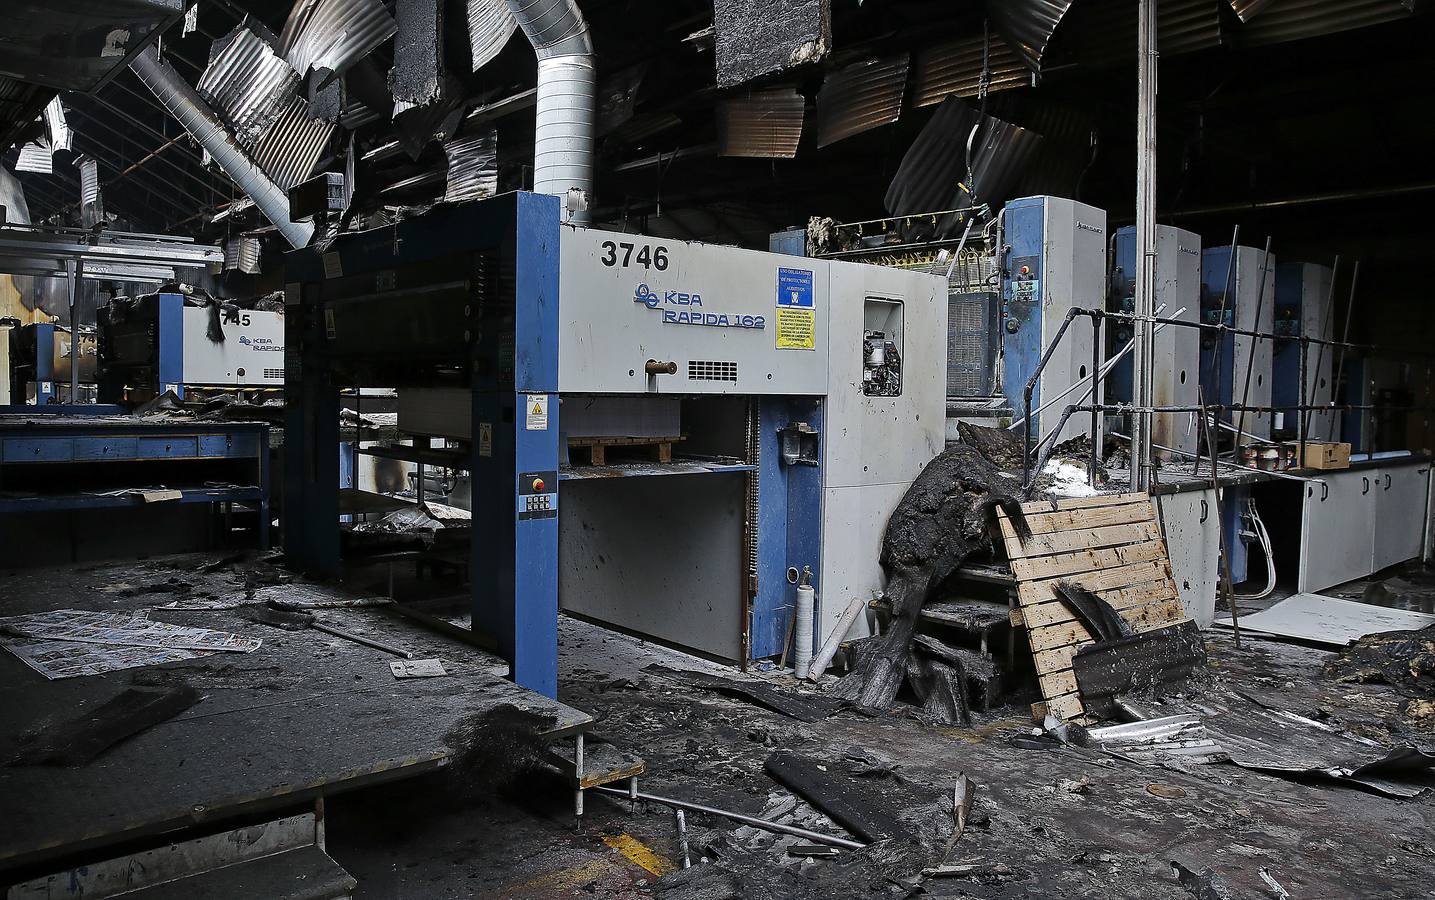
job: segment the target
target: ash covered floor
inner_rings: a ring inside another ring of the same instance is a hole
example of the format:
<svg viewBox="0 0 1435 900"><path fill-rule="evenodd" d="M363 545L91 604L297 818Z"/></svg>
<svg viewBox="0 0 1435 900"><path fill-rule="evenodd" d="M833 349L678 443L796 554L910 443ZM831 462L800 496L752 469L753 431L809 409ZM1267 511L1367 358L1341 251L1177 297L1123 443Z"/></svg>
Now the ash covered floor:
<svg viewBox="0 0 1435 900"><path fill-rule="evenodd" d="M843 837L847 834L780 787L763 770L772 751L787 748L839 772L866 765L869 807L950 830L953 780L963 772L977 785L973 815L947 862L981 869L976 876L926 879L919 890L932 897L1192 897L1172 874L1172 859L1197 872L1210 868L1233 897L1278 897L1261 876L1262 868L1292 897L1435 897L1435 836L1431 796L1402 801L1327 783L1299 783L1222 764L1139 764L1080 749L1022 750L1009 741L1033 729L1024 706L978 713L972 728L932 728L896 712L875 718L844 712L811 724L691 686L651 665L732 675L732 670L574 620L563 619L560 699L595 715L599 735L646 758L642 791L785 821ZM908 887L892 882L889 862L871 850L844 852L838 860L806 861L787 856L787 845L804 842L690 812L687 819L693 870L656 877L681 858L672 811L589 794L583 831L573 830L571 797L557 776L535 771L484 798L457 802L445 775L433 776L334 798L330 805L329 851L359 879L359 897L827 897L904 896ZM1254 692L1284 708L1377 739L1435 743L1399 719L1402 697L1384 685L1338 683L1321 674L1331 652L1250 638L1238 650L1228 632L1207 631L1214 684Z"/></svg>

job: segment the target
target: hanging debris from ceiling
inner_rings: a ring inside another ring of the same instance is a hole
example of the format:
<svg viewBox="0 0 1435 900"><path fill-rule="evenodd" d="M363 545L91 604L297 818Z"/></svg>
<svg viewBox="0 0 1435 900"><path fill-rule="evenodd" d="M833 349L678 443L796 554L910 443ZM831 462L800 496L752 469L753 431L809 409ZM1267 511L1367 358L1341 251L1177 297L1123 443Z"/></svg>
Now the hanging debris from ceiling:
<svg viewBox="0 0 1435 900"><path fill-rule="evenodd" d="M56 95L45 108L43 116L49 140L49 145L51 152L62 151L70 151L72 147L72 132L68 124L65 109L59 95Z"/></svg>
<svg viewBox="0 0 1435 900"><path fill-rule="evenodd" d="M719 155L730 157L795 158L802 134L806 101L793 86L782 86L758 91L752 91L724 98L718 107Z"/></svg>
<svg viewBox="0 0 1435 900"><path fill-rule="evenodd" d="M223 117L237 139L245 145L252 145L274 122L298 93L299 77L285 59L277 54L269 44L244 26L240 26L212 44L209 63L196 85L196 90Z"/></svg>
<svg viewBox="0 0 1435 900"><path fill-rule="evenodd" d="M955 97L949 97L938 109L905 154L883 201L890 215L899 216L964 208L975 200L997 208L1028 165L1043 138L1039 134L990 116L985 116ZM936 237L949 237L965 222L962 216L943 216L936 228ZM970 173L968 169L968 146L970 150Z"/></svg>
<svg viewBox="0 0 1435 900"><path fill-rule="evenodd" d="M228 239L223 244L224 260L223 267L225 271L237 270L246 274L259 274L261 270L260 266L261 246L259 238L251 235L240 235Z"/></svg>
<svg viewBox="0 0 1435 900"><path fill-rule="evenodd" d="M78 156L74 163L80 174L81 218L83 227L91 228L104 221L104 215L97 161L90 156Z"/></svg>
<svg viewBox="0 0 1435 900"><path fill-rule="evenodd" d="M597 135L608 135L633 118L639 92L647 72L647 62L641 62L608 75L600 82L597 100Z"/></svg>
<svg viewBox="0 0 1435 900"><path fill-rule="evenodd" d="M497 157L497 133L493 127L481 128L477 133L447 142L443 145L448 162L446 187L444 201L453 202L491 197L497 193L498 176Z"/></svg>
<svg viewBox="0 0 1435 900"><path fill-rule="evenodd" d="M758 77L822 60L831 50L832 40L830 0L714 0L714 16L716 79L718 87L733 87Z"/></svg>
<svg viewBox="0 0 1435 900"><path fill-rule="evenodd" d="M444 17L442 0L398 0L395 9L397 28L394 44L394 60L388 79L390 91L395 100L424 106L439 99L444 76L443 42Z"/></svg>
<svg viewBox="0 0 1435 900"><path fill-rule="evenodd" d="M504 0L468 0L467 19L472 71L477 71L497 56L511 38L517 28L517 22Z"/></svg>
<svg viewBox="0 0 1435 900"><path fill-rule="evenodd" d="M48 175L53 173L52 152L50 147L41 142L31 142L22 146L13 168L17 171L29 172Z"/></svg>
<svg viewBox="0 0 1435 900"><path fill-rule="evenodd" d="M900 116L910 58L907 53L885 59L872 59L847 66L828 75L817 98L818 146L822 147L874 128L897 121Z"/></svg>
<svg viewBox="0 0 1435 900"><path fill-rule="evenodd" d="M1072 4L1071 0L987 0L987 13L992 26L1024 61L1033 72L1040 73L1042 57L1053 34Z"/></svg>
<svg viewBox="0 0 1435 900"><path fill-rule="evenodd" d="M952 94L963 97L977 97L980 92L984 65L987 73L987 91L992 92L1022 87L1031 84L1032 74L1006 43L997 36L976 35L949 42L927 46L916 51L913 66L913 106L920 107L937 104Z"/></svg>

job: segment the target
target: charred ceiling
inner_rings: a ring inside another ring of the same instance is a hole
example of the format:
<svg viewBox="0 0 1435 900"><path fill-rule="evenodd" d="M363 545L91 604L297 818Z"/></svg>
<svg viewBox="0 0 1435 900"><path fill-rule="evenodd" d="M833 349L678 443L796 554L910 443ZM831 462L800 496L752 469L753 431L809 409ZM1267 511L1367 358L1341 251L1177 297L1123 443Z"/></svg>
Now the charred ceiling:
<svg viewBox="0 0 1435 900"><path fill-rule="evenodd" d="M594 221L761 247L767 233L820 214L856 220L964 199L950 179L975 174L979 199L992 204L1033 189L1072 192L1121 216L1132 206L1135 5L1121 0L982 2L815 0L675 0L661 4L578 0L592 33L597 77ZM201 0L191 25L171 17L160 42L165 61L204 96L271 180L285 187L321 171L353 172L354 224L394 214L392 209L527 187L533 183L535 53L502 0ZM1232 216L1208 211L1329 191L1353 192L1420 182L1433 128L1422 117L1380 114L1419 106L1432 74L1430 19L1401 0L1281 0L1159 0L1162 64L1160 197L1166 211L1202 214L1190 227L1219 229ZM0 110L15 126L4 163L18 172L35 218L78 223L82 214L80 156L95 160L103 210L119 227L188 233L218 240L255 235L277 250L269 224L131 73L121 68L108 82L62 94L71 145L63 149L40 114L50 93L19 80L0 82ZM1368 90L1378 83L1384 99L1372 106Z"/></svg>

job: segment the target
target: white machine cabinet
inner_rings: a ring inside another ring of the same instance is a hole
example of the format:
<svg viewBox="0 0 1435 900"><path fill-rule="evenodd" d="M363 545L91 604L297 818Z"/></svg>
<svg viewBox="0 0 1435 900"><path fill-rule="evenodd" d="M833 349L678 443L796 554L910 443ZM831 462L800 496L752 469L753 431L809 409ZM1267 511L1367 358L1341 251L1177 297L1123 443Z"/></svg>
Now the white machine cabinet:
<svg viewBox="0 0 1435 900"><path fill-rule="evenodd" d="M1377 571L1421 555L1424 537L1424 510L1426 506L1429 475L1429 464L1384 467L1373 471L1376 514L1373 536L1372 571Z"/></svg>
<svg viewBox="0 0 1435 900"><path fill-rule="evenodd" d="M1301 592L1314 592L1357 579L1421 555L1425 534L1429 484L1429 463L1411 462L1401 465L1345 470L1321 474L1326 486L1306 484L1302 518L1302 536L1298 587Z"/></svg>
<svg viewBox="0 0 1435 900"><path fill-rule="evenodd" d="M1158 501L1172 573L1186 614L1202 628L1209 626L1214 618L1218 579L1220 538L1214 488L1158 495Z"/></svg>

